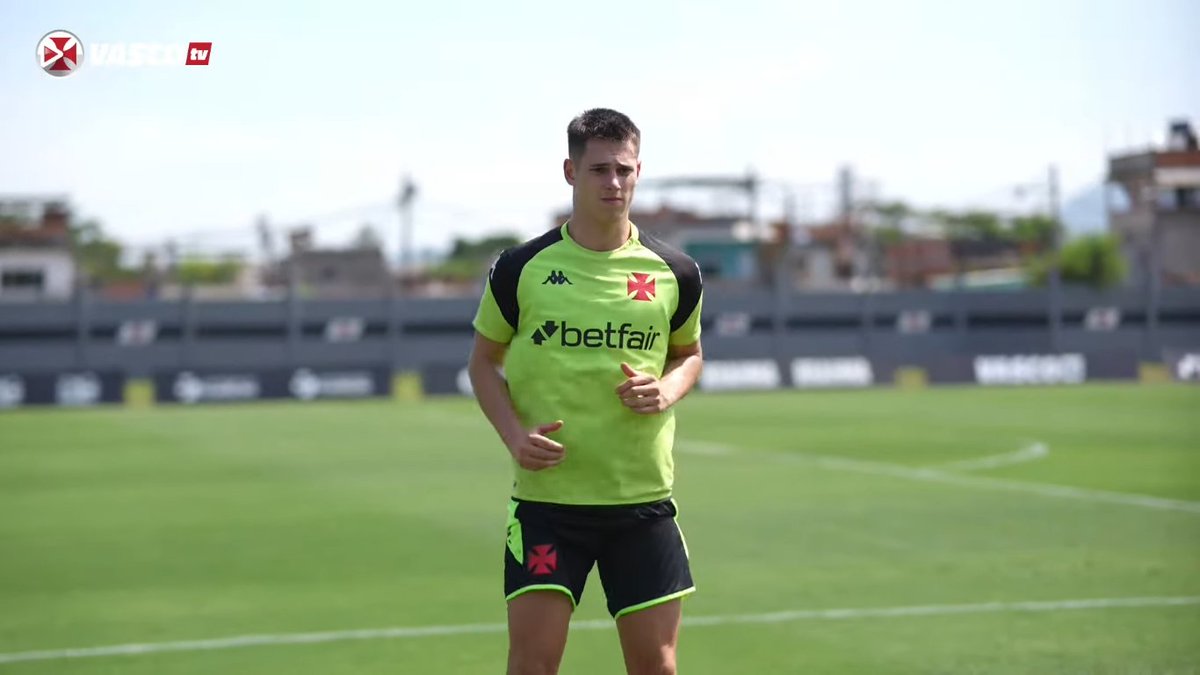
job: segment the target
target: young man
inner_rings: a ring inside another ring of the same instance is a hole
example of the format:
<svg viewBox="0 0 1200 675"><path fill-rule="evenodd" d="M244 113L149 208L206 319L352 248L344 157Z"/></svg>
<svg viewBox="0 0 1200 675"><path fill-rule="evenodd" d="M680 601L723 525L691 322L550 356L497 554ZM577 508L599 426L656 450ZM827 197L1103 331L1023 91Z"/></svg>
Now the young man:
<svg viewBox="0 0 1200 675"><path fill-rule="evenodd" d="M689 392L701 372L700 322L702 287L699 269L692 259L641 231L628 218L639 173L640 131L627 116L612 110L594 108L570 122L564 174L573 191L573 211L568 223L502 253L490 272L475 320L476 337L468 368L478 403L513 456L515 479L505 555L505 592L508 603L509 675L556 674L566 645L569 621L593 564L598 566L610 613L615 617L627 671L631 674L673 674L682 597L694 591L684 539L675 520L672 449L675 423L672 406Z"/></svg>

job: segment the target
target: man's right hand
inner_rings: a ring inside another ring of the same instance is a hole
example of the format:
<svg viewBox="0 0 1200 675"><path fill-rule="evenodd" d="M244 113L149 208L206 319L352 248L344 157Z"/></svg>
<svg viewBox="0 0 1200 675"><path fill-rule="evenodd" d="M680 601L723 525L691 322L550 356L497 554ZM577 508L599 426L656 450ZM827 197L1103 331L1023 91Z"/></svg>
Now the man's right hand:
<svg viewBox="0 0 1200 675"><path fill-rule="evenodd" d="M563 423L562 419L551 423L538 426L512 439L507 443L510 453L522 468L532 471L537 471L554 466L560 463L564 456L564 446L545 435L562 429Z"/></svg>

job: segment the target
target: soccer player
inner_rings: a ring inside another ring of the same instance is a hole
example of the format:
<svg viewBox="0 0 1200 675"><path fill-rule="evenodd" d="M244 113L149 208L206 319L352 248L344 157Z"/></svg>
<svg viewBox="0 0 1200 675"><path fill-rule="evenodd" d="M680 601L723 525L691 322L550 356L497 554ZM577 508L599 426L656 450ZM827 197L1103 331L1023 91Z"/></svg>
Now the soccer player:
<svg viewBox="0 0 1200 675"><path fill-rule="evenodd" d="M513 457L515 483L509 509L504 581L508 609L509 675L556 674L567 642L569 622L592 566L597 564L610 615L614 616L628 674L674 674L682 598L695 590L672 496L673 472L674 405L691 390L701 371L700 323L702 286L699 269L691 258L642 231L629 221L630 205L640 173L640 131L627 116L609 109L592 109L570 121L564 175L573 192L573 215L561 226L502 253L492 267L474 322L476 335L468 369L478 403Z"/></svg>

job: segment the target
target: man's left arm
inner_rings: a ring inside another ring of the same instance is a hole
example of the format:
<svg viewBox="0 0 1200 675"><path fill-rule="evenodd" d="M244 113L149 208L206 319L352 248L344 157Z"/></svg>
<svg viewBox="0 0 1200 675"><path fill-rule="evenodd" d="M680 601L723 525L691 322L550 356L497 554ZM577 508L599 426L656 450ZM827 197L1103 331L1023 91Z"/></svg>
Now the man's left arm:
<svg viewBox="0 0 1200 675"><path fill-rule="evenodd" d="M655 414L665 411L688 394L696 384L702 371L703 359L700 339L703 298L703 284L698 264L684 256L686 262L678 261L672 268L679 287L678 300L671 317L666 360L661 377L634 370L628 363L622 363L621 368L627 379L615 389L623 403L637 414Z"/></svg>
<svg viewBox="0 0 1200 675"><path fill-rule="evenodd" d="M670 395L670 404L677 402L687 395L693 388L699 379L703 365L703 357L701 344L698 339L695 343L684 345L670 345L668 351L668 360L664 370L662 380Z"/></svg>

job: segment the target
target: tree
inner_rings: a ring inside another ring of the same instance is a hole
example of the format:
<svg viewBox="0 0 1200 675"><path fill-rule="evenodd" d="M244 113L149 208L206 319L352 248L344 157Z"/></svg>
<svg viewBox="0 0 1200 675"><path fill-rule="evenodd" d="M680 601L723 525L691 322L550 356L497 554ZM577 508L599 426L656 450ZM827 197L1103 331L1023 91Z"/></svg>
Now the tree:
<svg viewBox="0 0 1200 675"><path fill-rule="evenodd" d="M906 234L901 228L885 225L876 227L873 231L875 239L881 246L894 246L904 241Z"/></svg>
<svg viewBox="0 0 1200 675"><path fill-rule="evenodd" d="M909 205L902 201L893 201L891 202L882 202L873 204L870 208L879 218L883 226L892 228L903 229L905 220L916 213Z"/></svg>
<svg viewBox="0 0 1200 675"><path fill-rule="evenodd" d="M1013 239L1019 243L1031 245L1038 250L1046 250L1052 248L1056 236L1061 230L1061 224L1048 216L1039 214L1027 216L1018 216L1012 220L1010 232Z"/></svg>
<svg viewBox="0 0 1200 675"><path fill-rule="evenodd" d="M94 219L89 219L69 226L69 231L72 245L79 268L83 276L93 282L103 282L133 279L139 275L138 270L125 268L121 266L122 246L117 241L108 238L99 222Z"/></svg>
<svg viewBox="0 0 1200 675"><path fill-rule="evenodd" d="M217 260L206 260L195 258L187 258L180 262L176 271L176 275L178 282L184 285L216 285L234 283L242 267L242 262L236 255L228 254Z"/></svg>
<svg viewBox="0 0 1200 675"><path fill-rule="evenodd" d="M918 214L904 201L878 202L869 206L869 210L874 213L878 221L873 230L875 240L880 244L886 246L894 245L902 241L906 235L906 224L909 219Z"/></svg>
<svg viewBox="0 0 1200 675"><path fill-rule="evenodd" d="M515 235L502 234L488 236L475 240L455 238L449 255L445 261L429 271L430 277L448 280L468 280L477 279L494 257L502 250L520 243L521 239Z"/></svg>
<svg viewBox="0 0 1200 675"><path fill-rule="evenodd" d="M455 260L463 259L472 260L480 260L489 258L504 249L520 243L520 239L514 235L492 235L473 241L462 238L455 238L448 259Z"/></svg>
<svg viewBox="0 0 1200 675"><path fill-rule="evenodd" d="M1115 237L1106 234L1079 237L1064 245L1059 255L1061 279L1066 283L1086 285L1096 288L1107 288L1121 283L1126 277L1127 267L1120 251L1119 243ZM1047 284L1053 254L1032 259L1027 267L1027 274L1032 285L1043 286Z"/></svg>
<svg viewBox="0 0 1200 675"><path fill-rule="evenodd" d="M997 213L977 210L962 212L934 211L934 219L941 223L948 239L980 241L995 241L1004 238L1005 228L1001 218Z"/></svg>

